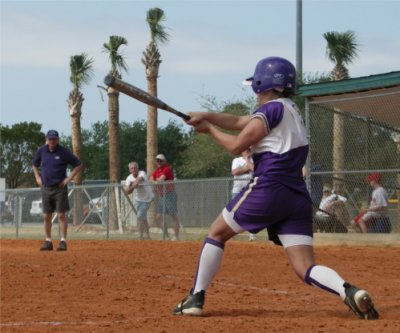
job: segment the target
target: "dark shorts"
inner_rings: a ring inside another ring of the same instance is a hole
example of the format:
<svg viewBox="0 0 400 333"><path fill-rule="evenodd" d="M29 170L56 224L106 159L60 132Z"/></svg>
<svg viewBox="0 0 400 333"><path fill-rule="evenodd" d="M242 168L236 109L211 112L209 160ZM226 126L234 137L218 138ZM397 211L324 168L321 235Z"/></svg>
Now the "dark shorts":
<svg viewBox="0 0 400 333"><path fill-rule="evenodd" d="M177 206L177 194L174 190L173 192L168 192L163 196L158 197L157 210L157 214L162 214L177 215L178 211Z"/></svg>
<svg viewBox="0 0 400 333"><path fill-rule="evenodd" d="M281 184L274 182L264 182L256 177L240 194L233 198L226 208L227 214L223 215L225 219L231 227L236 225L236 231L240 229L255 233L267 228L270 239L279 244L278 235L291 234L313 236L312 223L312 203L308 194L292 190Z"/></svg>
<svg viewBox="0 0 400 333"><path fill-rule="evenodd" d="M55 212L60 213L64 213L70 210L68 196L68 187L61 188L57 186L52 187L41 187L42 197L42 207L43 213L51 213Z"/></svg>

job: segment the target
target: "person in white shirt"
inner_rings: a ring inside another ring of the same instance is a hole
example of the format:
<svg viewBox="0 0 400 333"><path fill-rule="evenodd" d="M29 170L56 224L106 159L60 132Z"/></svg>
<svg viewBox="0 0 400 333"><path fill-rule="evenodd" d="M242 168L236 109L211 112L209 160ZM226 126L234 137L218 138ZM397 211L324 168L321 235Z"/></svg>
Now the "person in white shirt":
<svg viewBox="0 0 400 333"><path fill-rule="evenodd" d="M251 179L253 175L254 165L253 161L251 157L251 153L250 149L246 149L246 150L242 152L241 156L237 157L238 158L233 159L231 167L231 172L234 177L233 185L231 193L231 200L240 193L243 188L247 186ZM256 240L256 234L249 233L249 240L252 241Z"/></svg>
<svg viewBox="0 0 400 333"><path fill-rule="evenodd" d="M233 185L231 193L232 199L241 192L242 189L248 184L252 177L253 173L254 165L252 159L250 155L250 149L246 149L246 150L242 152L241 156L233 159L231 168L234 179Z"/></svg>
<svg viewBox="0 0 400 333"><path fill-rule="evenodd" d="M139 235L140 239L150 239L149 229L149 225L147 219L147 212L154 197L154 195L151 186L147 184L148 180L145 171L139 171L139 166L137 162L133 161L128 164L130 175L126 179L124 189L127 194L131 194L136 188L135 195L135 201L137 213L137 220Z"/></svg>
<svg viewBox="0 0 400 333"><path fill-rule="evenodd" d="M370 204L368 209L362 211L351 221L351 225L358 231L358 227L363 233L367 233L368 231L367 225L373 222L373 220L379 218L387 216L388 196L387 192L381 185L381 173L373 172L365 179L373 189L371 200Z"/></svg>
<svg viewBox="0 0 400 333"><path fill-rule="evenodd" d="M315 220L316 228L321 232L347 232L347 228L337 219L334 212L336 207L343 204L348 200L344 197L336 194L332 192L332 188L328 185L326 183L323 187L323 192L320 204L315 216Z"/></svg>

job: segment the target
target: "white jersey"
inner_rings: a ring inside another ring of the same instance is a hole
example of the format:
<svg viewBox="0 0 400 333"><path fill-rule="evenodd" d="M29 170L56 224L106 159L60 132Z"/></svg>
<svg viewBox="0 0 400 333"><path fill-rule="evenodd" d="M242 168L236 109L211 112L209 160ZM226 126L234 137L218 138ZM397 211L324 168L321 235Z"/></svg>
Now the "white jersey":
<svg viewBox="0 0 400 333"><path fill-rule="evenodd" d="M280 98L268 102L262 105L252 114L251 118L261 118L264 122L267 134L261 140L251 147L252 157L255 164L254 175L255 178L262 177L263 181L270 181L278 183L297 192L300 192L309 197L309 193L306 186L303 178L302 169L305 164L308 152L308 142L306 129L304 128L302 119L298 109L294 102L287 98Z"/></svg>
<svg viewBox="0 0 400 333"><path fill-rule="evenodd" d="M263 119L269 134L252 147L252 153L255 154L268 152L281 155L302 146L307 146L308 144L307 134L301 117L298 109L292 100L285 98L278 98L280 99L273 100L265 104L265 107L260 107L252 116L252 118L259 117Z"/></svg>
<svg viewBox="0 0 400 333"><path fill-rule="evenodd" d="M251 179L252 175L252 171L250 171L246 173L241 175L234 176L234 180L232 189L232 193L238 193L248 184ZM236 158L232 161L231 171L232 170L243 167L247 164L246 159L241 156Z"/></svg>
<svg viewBox="0 0 400 333"><path fill-rule="evenodd" d="M143 180L138 187L134 190L135 196L135 200L138 201L145 202L149 202L153 200L154 196L153 190L152 189L150 185L148 185L148 181L146 173L143 171L139 171L138 175L139 176L135 177L131 174L127 177L125 182L125 186L129 186L132 183L138 178L142 178Z"/></svg>
<svg viewBox="0 0 400 333"><path fill-rule="evenodd" d="M386 191L383 187L379 187L375 189L374 189L372 193L372 196L370 204L370 208L384 207L382 208L384 208L388 206L388 195Z"/></svg>

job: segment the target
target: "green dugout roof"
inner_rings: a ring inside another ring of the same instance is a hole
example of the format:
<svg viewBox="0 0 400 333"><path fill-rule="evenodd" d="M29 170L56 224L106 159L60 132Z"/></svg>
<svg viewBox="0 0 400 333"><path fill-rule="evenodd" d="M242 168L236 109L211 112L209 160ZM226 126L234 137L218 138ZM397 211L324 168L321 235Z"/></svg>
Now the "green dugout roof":
<svg viewBox="0 0 400 333"><path fill-rule="evenodd" d="M343 80L313 84L301 85L298 90L300 96L305 97L309 100L310 104L322 104L327 105L333 109L343 112L348 112L360 116L372 119L374 121L393 128L400 128L400 71L393 72Z"/></svg>

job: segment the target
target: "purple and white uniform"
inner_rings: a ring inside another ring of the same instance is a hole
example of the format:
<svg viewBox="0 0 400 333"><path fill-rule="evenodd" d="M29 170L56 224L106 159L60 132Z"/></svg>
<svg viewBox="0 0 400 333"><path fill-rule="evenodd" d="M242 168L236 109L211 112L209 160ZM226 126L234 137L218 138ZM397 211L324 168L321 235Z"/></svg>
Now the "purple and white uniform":
<svg viewBox="0 0 400 333"><path fill-rule="evenodd" d="M261 106L252 114L252 118L258 117L264 120L268 134L251 148L255 167L253 178L247 186L226 207L223 211L224 220L233 230L239 233L245 230L256 233L267 227L270 240L281 245L278 235L301 235L312 236L312 202L302 175L302 168L306 161L309 146L305 128L297 107L293 101L287 98L280 98L271 101Z"/></svg>

